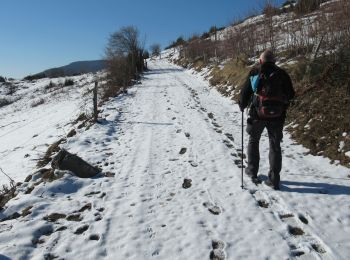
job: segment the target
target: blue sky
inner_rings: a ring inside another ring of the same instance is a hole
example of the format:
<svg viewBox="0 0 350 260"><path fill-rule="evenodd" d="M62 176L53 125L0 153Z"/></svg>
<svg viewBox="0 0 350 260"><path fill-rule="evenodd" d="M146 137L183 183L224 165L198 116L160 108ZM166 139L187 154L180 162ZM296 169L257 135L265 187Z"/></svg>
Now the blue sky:
<svg viewBox="0 0 350 260"><path fill-rule="evenodd" d="M33 74L52 67L62 66L74 61L99 59L103 57L104 51L109 35L123 26L132 25L138 27L148 46L154 43L160 43L164 48L179 36L188 37L194 33L201 33L208 30L212 25L222 26L230 24L234 19L244 17L261 8L265 0L131 0L2 0L0 8L0 75L8 77L20 78L26 75ZM275 0L275 4L281 4L284 0Z"/></svg>

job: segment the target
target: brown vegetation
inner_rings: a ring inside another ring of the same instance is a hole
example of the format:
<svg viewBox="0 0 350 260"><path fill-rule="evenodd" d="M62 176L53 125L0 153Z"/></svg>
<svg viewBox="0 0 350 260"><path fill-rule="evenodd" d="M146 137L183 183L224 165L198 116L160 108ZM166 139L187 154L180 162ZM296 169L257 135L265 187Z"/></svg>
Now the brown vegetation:
<svg viewBox="0 0 350 260"><path fill-rule="evenodd" d="M45 166L52 160L52 156L60 150L59 145L65 141L65 139L61 139L49 146L46 152L42 158L37 162L37 168L38 166L40 168Z"/></svg>
<svg viewBox="0 0 350 260"><path fill-rule="evenodd" d="M8 201L16 196L16 189L15 184L14 186L12 182L10 185L10 187L3 185L1 189L0 190L0 210L5 206Z"/></svg>
<svg viewBox="0 0 350 260"><path fill-rule="evenodd" d="M118 31L112 34L109 39L106 49L105 56L106 54L107 67L108 77L107 75L108 83L103 86L103 91L102 98L104 99L115 96L122 92L136 80L145 68L144 65L144 49L140 40L140 35L138 29L132 26L123 27Z"/></svg>

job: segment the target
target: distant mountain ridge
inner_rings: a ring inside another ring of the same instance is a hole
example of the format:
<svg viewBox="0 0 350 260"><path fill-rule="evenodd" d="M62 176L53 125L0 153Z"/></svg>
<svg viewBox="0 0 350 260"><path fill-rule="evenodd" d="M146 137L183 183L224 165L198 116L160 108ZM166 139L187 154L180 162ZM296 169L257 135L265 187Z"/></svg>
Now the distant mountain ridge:
<svg viewBox="0 0 350 260"><path fill-rule="evenodd" d="M81 74L85 73L96 72L102 70L106 68L106 61L104 60L94 60L90 61L81 61L73 62L67 65L59 67L49 69L39 73L25 77L25 79L30 79L28 80L47 77L51 78L67 76L72 76Z"/></svg>

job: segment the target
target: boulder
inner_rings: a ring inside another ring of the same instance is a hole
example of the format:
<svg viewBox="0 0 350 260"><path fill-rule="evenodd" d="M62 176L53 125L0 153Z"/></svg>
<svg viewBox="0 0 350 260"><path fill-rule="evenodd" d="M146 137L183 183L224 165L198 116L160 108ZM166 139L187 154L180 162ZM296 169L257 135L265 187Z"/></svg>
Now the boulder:
<svg viewBox="0 0 350 260"><path fill-rule="evenodd" d="M70 153L67 151L62 149L53 159L51 165L53 169L66 170L70 171L75 175L78 177L83 178L89 178L93 177L99 173L101 173L99 169L91 165L78 156Z"/></svg>

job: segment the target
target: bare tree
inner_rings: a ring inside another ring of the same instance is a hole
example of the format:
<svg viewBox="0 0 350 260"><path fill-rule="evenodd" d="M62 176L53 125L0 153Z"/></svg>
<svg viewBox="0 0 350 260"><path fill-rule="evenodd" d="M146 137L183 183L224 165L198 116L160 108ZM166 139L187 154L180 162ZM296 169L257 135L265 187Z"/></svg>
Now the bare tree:
<svg viewBox="0 0 350 260"><path fill-rule="evenodd" d="M123 27L118 31L112 34L109 40L108 47L109 53L112 53L113 56L124 56L126 55L131 56L131 60L132 62L131 66L134 71L136 68L136 61L139 49L140 49L140 45L139 32L137 28L133 26L126 26L128 27ZM135 71L132 72L135 73Z"/></svg>
<svg viewBox="0 0 350 260"><path fill-rule="evenodd" d="M150 49L152 56L160 56L161 52L161 48L160 44L156 43L154 45L153 43L150 47Z"/></svg>
<svg viewBox="0 0 350 260"><path fill-rule="evenodd" d="M126 26L128 27L123 27L118 31L112 34L109 39L107 45L105 52L106 59L108 67L108 77L109 83L107 89L105 91L107 96L115 95L122 89L130 85L133 79L138 78L138 73L143 71L144 67L144 58L143 60L144 51L140 39L140 35L138 29L132 26Z"/></svg>

